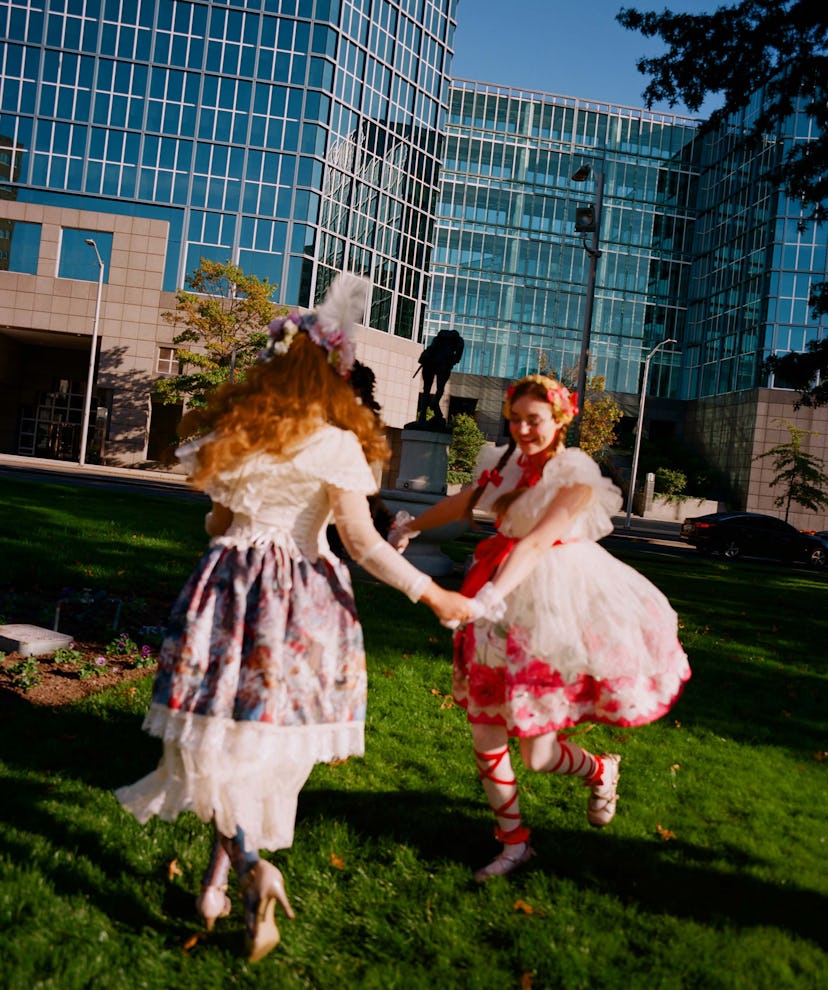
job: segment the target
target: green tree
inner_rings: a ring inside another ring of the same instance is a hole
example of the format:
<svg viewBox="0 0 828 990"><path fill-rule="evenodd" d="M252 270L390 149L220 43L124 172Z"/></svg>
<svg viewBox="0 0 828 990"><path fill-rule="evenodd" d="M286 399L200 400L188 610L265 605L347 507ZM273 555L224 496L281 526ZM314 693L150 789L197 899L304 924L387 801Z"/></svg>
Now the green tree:
<svg viewBox="0 0 828 990"><path fill-rule="evenodd" d="M717 129L730 116L748 107L756 91L764 87L766 101L741 136L747 145L761 146L800 105L815 123L812 140L790 142L766 177L809 211L811 220L827 219L828 177L828 104L825 99L828 74L828 20L821 0L741 0L735 3L717 5L713 12L697 14L645 11L623 7L616 18L623 27L663 40L668 50L662 55L638 60L637 69L651 78L642 95L648 107L660 100L672 105L682 101L690 110L698 111L709 94L721 94L723 102L705 125L707 130Z"/></svg>
<svg viewBox="0 0 828 990"><path fill-rule="evenodd" d="M586 397L578 397L581 408L581 417L579 447L598 461L603 462L617 438L616 428L623 416L623 411L613 398L605 392L606 378L600 375L588 376L586 382ZM552 368L546 353L541 351L538 356L538 373L557 379L571 391L577 391L578 368L566 368L560 375ZM569 443L574 442L570 433Z"/></svg>
<svg viewBox="0 0 828 990"><path fill-rule="evenodd" d="M271 301L276 285L247 274L231 262L221 263L201 258L201 263L186 280L189 291L181 290L177 293L176 310L162 314L162 319L178 331L173 339L183 371L175 377L160 379L155 385L155 395L163 403L185 402L192 406L203 405L208 392L236 373L242 373L254 361L267 339L267 327L279 308Z"/></svg>
<svg viewBox="0 0 828 990"><path fill-rule="evenodd" d="M782 491L773 501L778 508L784 507L787 522L791 505L795 503L812 512L817 512L828 506L828 495L825 490L828 485L828 476L822 471L823 461L805 451L801 447L805 436L816 435L815 431L801 429L786 420L776 420L790 431L790 442L780 444L757 456L754 460L773 457L773 469L777 472L769 487L781 486Z"/></svg>
<svg viewBox="0 0 828 990"><path fill-rule="evenodd" d="M448 453L448 466L447 481L451 484L469 484L473 478L473 472L479 452L486 440L474 419L469 414L461 413L452 417L450 422L451 438Z"/></svg>
<svg viewBox="0 0 828 990"><path fill-rule="evenodd" d="M649 107L656 101L682 102L692 110L699 110L708 94L721 94L723 102L703 127L711 131L725 122L726 118L748 107L756 91L764 86L765 104L741 134L746 147L760 147L799 106L813 119L811 139L779 143L779 154L765 177L801 205L803 220L824 221L828 216L828 107L825 84L828 79L828 21L823 0L742 0L736 3L717 5L712 13L646 12L623 7L616 18L624 27L664 41L667 51L662 55L637 61L638 70L651 78L642 95ZM828 339L810 343L806 352L770 358L764 366L800 393L794 408L828 404ZM815 317L828 312L828 282L813 282L809 301ZM735 139L736 130L731 128L727 134Z"/></svg>
<svg viewBox="0 0 828 990"><path fill-rule="evenodd" d="M605 392L606 380L604 376L592 376L587 383L587 395L583 402L579 446L597 461L603 460L617 439L616 428L623 416L622 410L612 397Z"/></svg>

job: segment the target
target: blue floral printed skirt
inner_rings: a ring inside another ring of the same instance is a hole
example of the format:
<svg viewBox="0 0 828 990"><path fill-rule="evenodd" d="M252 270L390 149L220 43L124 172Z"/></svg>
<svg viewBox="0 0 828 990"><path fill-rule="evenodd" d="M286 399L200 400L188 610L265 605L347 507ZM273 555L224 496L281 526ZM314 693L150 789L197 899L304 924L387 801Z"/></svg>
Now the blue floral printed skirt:
<svg viewBox="0 0 828 990"><path fill-rule="evenodd" d="M229 836L241 827L258 848L284 848L292 843L297 796L314 764L363 754L367 685L362 632L355 609L350 576L344 564L321 557L313 562L270 540L236 546L226 538L213 541L173 606L144 729L164 739L164 756L156 772L117 793L119 800L143 822L153 815L172 821L181 811L191 810Z"/></svg>

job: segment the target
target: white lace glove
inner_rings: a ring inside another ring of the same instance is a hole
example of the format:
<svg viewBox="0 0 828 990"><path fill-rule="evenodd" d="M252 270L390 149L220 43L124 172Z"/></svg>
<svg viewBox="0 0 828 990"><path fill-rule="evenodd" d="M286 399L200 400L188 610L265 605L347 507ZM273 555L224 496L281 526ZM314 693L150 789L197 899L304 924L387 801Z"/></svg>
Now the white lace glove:
<svg viewBox="0 0 828 990"><path fill-rule="evenodd" d="M504 617L506 610L506 603L504 598L491 582L487 582L471 600L472 615L468 622L473 622L483 619L492 622L498 622ZM461 625L458 621L453 620L442 624L451 629L456 629Z"/></svg>
<svg viewBox="0 0 828 990"><path fill-rule="evenodd" d="M403 509L395 514L394 519L388 533L387 540L398 552L402 553L411 539L415 538L419 535L419 531L414 529L415 517Z"/></svg>
<svg viewBox="0 0 828 990"><path fill-rule="evenodd" d="M331 505L339 534L352 560L380 580L400 590L414 602L418 601L432 579L416 568L385 541L375 529L369 513L367 498L361 494L331 487L330 492Z"/></svg>

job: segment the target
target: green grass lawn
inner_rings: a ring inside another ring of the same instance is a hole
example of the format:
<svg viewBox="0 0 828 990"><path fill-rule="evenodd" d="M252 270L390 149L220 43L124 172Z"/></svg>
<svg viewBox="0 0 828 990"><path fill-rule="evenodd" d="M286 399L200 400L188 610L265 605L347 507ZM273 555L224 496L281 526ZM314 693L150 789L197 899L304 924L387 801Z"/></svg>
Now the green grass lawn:
<svg viewBox="0 0 828 990"><path fill-rule="evenodd" d="M161 747L139 729L149 696L149 680L118 688L58 711L7 703L1 708L0 987L17 988L331 988L516 988L822 988L828 971L828 733L826 726L828 579L804 570L630 553L623 558L660 585L677 607L694 674L674 712L658 723L636 730L593 727L579 738L591 749L622 753L619 812L607 830L590 829L585 819L586 790L574 781L531 773L518 766L523 809L539 854L524 871L478 888L470 874L497 850L463 715L450 701L450 637L427 612L393 591L367 583L356 586L369 660L370 696L365 759L316 768L300 800L295 845L276 856L298 917L281 925L283 944L255 966L243 960L240 905L205 938L192 905L210 846L210 830L193 816L140 826L120 808L111 791L153 769ZM174 595L205 539L200 530L203 504L6 481L0 494L0 592L35 582L48 590L83 580L118 594L148 589Z"/></svg>

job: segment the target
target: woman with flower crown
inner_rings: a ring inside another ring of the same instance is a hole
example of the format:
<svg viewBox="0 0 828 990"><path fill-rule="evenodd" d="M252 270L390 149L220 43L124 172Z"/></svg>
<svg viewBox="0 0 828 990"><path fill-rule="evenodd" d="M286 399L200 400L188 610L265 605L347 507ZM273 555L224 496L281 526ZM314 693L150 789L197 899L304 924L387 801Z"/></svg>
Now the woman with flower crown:
<svg viewBox="0 0 828 990"><path fill-rule="evenodd" d="M614 558L595 542L612 531L611 516L621 508L621 494L582 450L563 446L567 426L577 414L577 397L552 378L531 374L508 389L503 413L509 424L510 440L506 448L482 448L477 485L441 501L416 518L398 519L388 538L400 549L419 532L470 515L477 506L495 516L496 535L480 543L461 590L472 599L474 617L455 634L453 686L455 700L467 710L480 780L498 823L494 833L503 850L474 876L478 882L510 873L534 856L529 829L523 825L508 743L509 737L517 737L522 760L532 770L580 777L590 791L586 814L591 825L607 826L615 814L620 757L616 754L593 755L559 733L586 720L627 727L648 723L665 714L677 699L691 671L677 637L677 617L663 594L639 573Z"/></svg>
<svg viewBox="0 0 828 990"><path fill-rule="evenodd" d="M372 524L366 496L377 489L369 463L388 456L376 412L360 403L347 379L355 358L351 326L364 312L365 282L342 274L316 312L274 319L262 361L248 371L244 382L224 383L203 408L184 418L183 432L204 434L177 451L194 484L213 499L205 523L211 542L172 609L144 728L164 741L164 754L156 771L116 795L142 823L154 815L169 821L187 809L216 827L216 843L196 906L209 928L232 909L226 890L231 865L238 876L245 916L247 952L250 960L262 959L280 940L273 913L277 901L292 918L280 870L260 856L260 849L277 850L292 845L298 794L315 763L346 759L364 752L366 673L363 641L347 567L329 550L324 532L332 516L351 558L378 578L431 607L443 622L469 618L469 598L440 588L384 541Z"/></svg>

